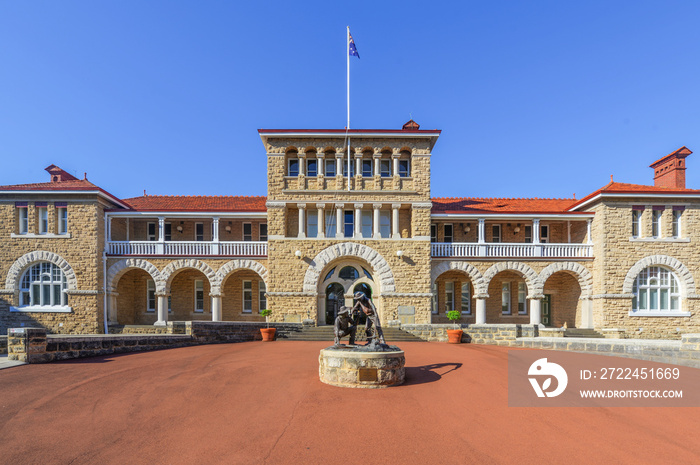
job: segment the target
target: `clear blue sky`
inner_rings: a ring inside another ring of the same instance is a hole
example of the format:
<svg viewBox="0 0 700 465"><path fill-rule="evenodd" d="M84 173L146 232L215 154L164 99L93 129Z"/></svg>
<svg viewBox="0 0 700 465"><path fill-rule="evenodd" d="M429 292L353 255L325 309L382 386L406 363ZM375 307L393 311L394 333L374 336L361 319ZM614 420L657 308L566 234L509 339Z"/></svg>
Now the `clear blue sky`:
<svg viewBox="0 0 700 465"><path fill-rule="evenodd" d="M261 195L266 194L265 152L256 131L260 128L343 128L345 124L345 25L349 25L362 59L352 61L352 128L398 129L411 115L425 129L443 129L432 156L432 196L525 197L581 197L606 184L613 173L616 181L651 184L650 162L684 145L698 152L688 158L688 187L700 188L700 1L587 1L328 2L142 1L64 1L0 2L0 185L49 180L43 168L52 163L93 182L122 198L148 194Z"/></svg>

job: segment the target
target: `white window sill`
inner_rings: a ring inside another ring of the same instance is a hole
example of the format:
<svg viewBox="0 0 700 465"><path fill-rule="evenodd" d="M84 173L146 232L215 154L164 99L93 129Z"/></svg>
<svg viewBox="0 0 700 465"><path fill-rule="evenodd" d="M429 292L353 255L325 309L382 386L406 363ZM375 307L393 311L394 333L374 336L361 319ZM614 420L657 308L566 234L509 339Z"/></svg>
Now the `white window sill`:
<svg viewBox="0 0 700 465"><path fill-rule="evenodd" d="M12 233L10 237L13 238L48 238L71 239L71 233L61 234L51 234L53 233L39 234L30 233L24 234L18 234Z"/></svg>
<svg viewBox="0 0 700 465"><path fill-rule="evenodd" d="M642 317L691 317L691 312L673 311L643 311L630 311L627 316Z"/></svg>
<svg viewBox="0 0 700 465"><path fill-rule="evenodd" d="M17 307L11 306L10 309L11 312L29 313L72 313L72 308L69 306L29 306Z"/></svg>
<svg viewBox="0 0 700 465"><path fill-rule="evenodd" d="M690 243L690 238L682 238L664 237L660 237L656 238L650 237L640 238L630 237L629 240L631 242L653 242L676 243Z"/></svg>

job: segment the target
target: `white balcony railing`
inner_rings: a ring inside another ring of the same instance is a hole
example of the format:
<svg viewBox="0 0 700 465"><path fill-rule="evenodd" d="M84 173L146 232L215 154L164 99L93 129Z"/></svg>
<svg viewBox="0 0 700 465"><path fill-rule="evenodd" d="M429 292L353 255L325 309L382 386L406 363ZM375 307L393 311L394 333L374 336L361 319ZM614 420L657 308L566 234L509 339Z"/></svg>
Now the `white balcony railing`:
<svg viewBox="0 0 700 465"><path fill-rule="evenodd" d="M549 258L593 258L593 244L561 244L547 243L541 244L507 243L432 243L432 257L476 258L480 257Z"/></svg>
<svg viewBox="0 0 700 465"><path fill-rule="evenodd" d="M159 242L155 241L109 241L107 245L107 253L111 255L155 255L178 256L249 256L253 257L267 256L267 242L263 241L259 242L244 241L236 242L177 241Z"/></svg>

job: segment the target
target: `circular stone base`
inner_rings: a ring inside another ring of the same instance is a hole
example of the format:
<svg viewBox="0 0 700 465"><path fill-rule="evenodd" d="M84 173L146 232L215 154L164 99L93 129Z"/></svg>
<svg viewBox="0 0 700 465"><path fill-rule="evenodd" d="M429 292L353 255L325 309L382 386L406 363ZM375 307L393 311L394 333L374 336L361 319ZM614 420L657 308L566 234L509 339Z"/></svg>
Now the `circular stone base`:
<svg viewBox="0 0 700 465"><path fill-rule="evenodd" d="M405 361L404 352L396 347L391 345L389 350L377 351L367 351L360 347L355 348L351 346L332 346L320 351L319 362L319 377L322 382L334 386L356 388L380 388L402 384L405 379L405 372L404 367Z"/></svg>

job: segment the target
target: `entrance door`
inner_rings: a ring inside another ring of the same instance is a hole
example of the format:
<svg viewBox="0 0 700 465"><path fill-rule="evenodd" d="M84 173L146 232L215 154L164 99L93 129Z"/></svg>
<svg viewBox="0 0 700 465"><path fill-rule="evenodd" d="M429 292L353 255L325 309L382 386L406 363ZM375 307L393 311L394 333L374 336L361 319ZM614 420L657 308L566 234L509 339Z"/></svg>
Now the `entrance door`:
<svg viewBox="0 0 700 465"><path fill-rule="evenodd" d="M541 302L541 323L546 326L551 326L551 294L545 294Z"/></svg>
<svg viewBox="0 0 700 465"><path fill-rule="evenodd" d="M325 321L325 323L330 325L334 324L339 309L344 303L344 289L342 285L338 283L332 283L327 286L326 291Z"/></svg>

